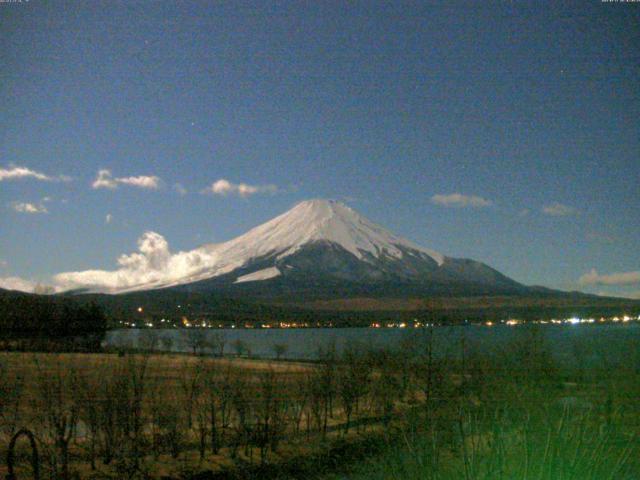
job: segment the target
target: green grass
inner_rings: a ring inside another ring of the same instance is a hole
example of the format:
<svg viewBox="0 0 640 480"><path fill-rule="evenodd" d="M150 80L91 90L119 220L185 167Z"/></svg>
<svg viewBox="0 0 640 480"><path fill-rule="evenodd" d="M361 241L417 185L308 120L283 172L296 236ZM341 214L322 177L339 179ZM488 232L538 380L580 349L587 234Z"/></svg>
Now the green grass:
<svg viewBox="0 0 640 480"><path fill-rule="evenodd" d="M567 406L544 416L528 416L529 411L524 419L510 417L510 412L494 412L495 418L489 419L472 410L461 412L459 417L429 428L424 422L424 417L416 418L388 443L382 455L357 466L351 473L324 477L328 480L400 479L405 480L521 480L632 480L640 478L640 440L631 429L625 428L621 417L607 421L592 410L577 412Z"/></svg>
<svg viewBox="0 0 640 480"><path fill-rule="evenodd" d="M500 352L482 351L468 354L460 378L464 379L442 390L440 398L430 405L417 407L395 432L390 432L380 455L354 466L343 473L320 477L324 480L374 480L378 479L421 480L640 480L640 369L636 343L617 347L628 349L627 363L614 365L607 363L587 369L576 367L557 367L534 332L530 337L524 338ZM448 366L459 373L461 365Z"/></svg>

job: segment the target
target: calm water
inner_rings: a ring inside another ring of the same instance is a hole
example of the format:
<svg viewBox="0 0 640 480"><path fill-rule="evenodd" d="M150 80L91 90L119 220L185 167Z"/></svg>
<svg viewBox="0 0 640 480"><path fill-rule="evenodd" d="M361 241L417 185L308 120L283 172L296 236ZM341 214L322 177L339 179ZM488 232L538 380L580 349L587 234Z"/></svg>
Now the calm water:
<svg viewBox="0 0 640 480"><path fill-rule="evenodd" d="M434 342L439 356L459 356L463 345L468 349L496 350L523 335L528 328L537 328L547 340L553 354L559 361L573 363L578 357L587 362L604 362L613 366L617 363L628 361L630 353L637 356L640 351L640 323L625 324L577 325L495 326L443 326L434 328ZM286 359L311 359L316 357L319 349L334 345L339 352L347 344L355 342L364 346L374 348L393 348L408 340L422 341L429 334L427 329L393 329L347 328L309 329L216 329L204 330L207 336L224 335L226 342L225 353L234 353L233 342L239 339L250 347L252 355L258 357L274 357L274 345L283 344L287 346ZM172 338L172 351L188 351L187 330L118 329L108 332L106 340L107 346L139 346L148 334Z"/></svg>

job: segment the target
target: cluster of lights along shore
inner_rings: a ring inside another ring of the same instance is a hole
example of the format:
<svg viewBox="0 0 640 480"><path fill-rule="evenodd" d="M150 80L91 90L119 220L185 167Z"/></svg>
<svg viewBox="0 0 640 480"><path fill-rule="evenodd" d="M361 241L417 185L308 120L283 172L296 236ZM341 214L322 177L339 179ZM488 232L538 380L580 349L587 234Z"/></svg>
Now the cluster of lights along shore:
<svg viewBox="0 0 640 480"><path fill-rule="evenodd" d="M221 329L232 328L263 329L278 328L282 329L291 328L333 328L334 324L330 321L319 321L315 322L303 321L236 322L232 323L227 322L223 323L199 319L191 319L183 315L179 320L172 320L164 318L157 320L151 320L143 318L129 321L120 319L119 323L122 327L133 328L216 328ZM513 318L496 320L476 321L464 320L461 324L491 327L498 325L515 326L527 324L561 325L565 324L572 325L591 324L640 322L640 316L621 315L606 317L590 318L573 317L560 319L538 320L525 320ZM441 323L432 323L422 322L415 319L409 321L389 322L371 322L367 328L421 328L445 325ZM139 317L144 314L144 307L137 307L136 312ZM182 305L178 305L179 310Z"/></svg>

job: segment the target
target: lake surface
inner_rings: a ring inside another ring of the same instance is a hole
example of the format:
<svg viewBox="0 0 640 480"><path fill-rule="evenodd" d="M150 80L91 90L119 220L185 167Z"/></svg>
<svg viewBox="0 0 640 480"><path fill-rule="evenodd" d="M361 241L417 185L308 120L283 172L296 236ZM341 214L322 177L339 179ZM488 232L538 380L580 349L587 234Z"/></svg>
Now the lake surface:
<svg viewBox="0 0 640 480"><path fill-rule="evenodd" d="M437 355L447 357L459 356L463 349L498 350L515 340L525 338L528 329L535 328L547 341L553 355L561 362L575 363L576 359L590 363L603 362L613 367L617 363L629 361L629 355L637 355L640 350L640 323L633 322L624 324L509 326L505 325L487 326L470 325L460 326L439 326L433 328L434 344ZM339 352L348 344L356 343L368 348L397 348L404 342L425 342L430 334L429 329L367 328L327 328L323 329L308 328L304 329L204 329L205 335L212 339L222 334L226 342L225 353L234 353L233 342L240 340L249 346L252 356L264 358L274 358L274 344L286 345L285 359L313 359L317 357L320 348L325 349L333 345ZM116 347L130 346L139 348L150 334L159 338L170 337L173 351L184 352L190 351L187 337L189 330L183 329L152 330L148 329L116 329L108 332L105 341L107 346Z"/></svg>

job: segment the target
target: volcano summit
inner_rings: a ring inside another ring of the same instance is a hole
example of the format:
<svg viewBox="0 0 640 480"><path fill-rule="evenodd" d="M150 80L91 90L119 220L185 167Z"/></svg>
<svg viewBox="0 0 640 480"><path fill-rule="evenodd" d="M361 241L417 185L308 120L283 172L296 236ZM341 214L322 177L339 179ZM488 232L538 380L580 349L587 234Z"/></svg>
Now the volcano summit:
<svg viewBox="0 0 640 480"><path fill-rule="evenodd" d="M203 292L255 291L257 296L312 294L316 297L337 297L354 295L411 294L505 294L521 292L527 288L484 264L473 260L448 257L398 236L365 218L343 203L329 200L310 200L299 203L290 210L234 239L218 244L207 244L191 251L171 254L163 237L153 232L147 232L139 241L140 252L119 258L120 269L112 272L95 270L60 274L56 277L60 283L97 292L118 293L166 288Z"/></svg>

